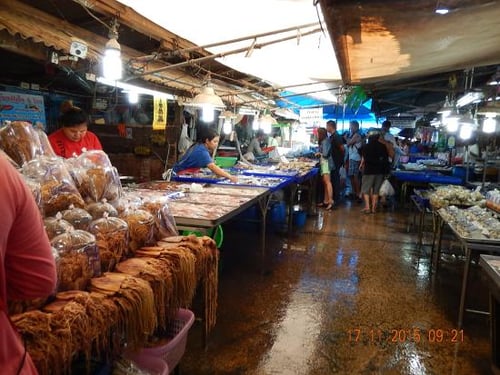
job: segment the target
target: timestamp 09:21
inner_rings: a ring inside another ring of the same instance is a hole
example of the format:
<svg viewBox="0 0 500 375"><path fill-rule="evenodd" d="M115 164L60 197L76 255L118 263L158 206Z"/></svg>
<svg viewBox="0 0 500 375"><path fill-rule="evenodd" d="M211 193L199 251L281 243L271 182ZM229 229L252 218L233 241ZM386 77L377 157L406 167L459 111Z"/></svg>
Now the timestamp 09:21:
<svg viewBox="0 0 500 375"><path fill-rule="evenodd" d="M419 328L412 328L406 329L402 328L385 330L376 328L371 329L351 328L346 331L348 342L355 343L379 343L383 342L394 343L407 343L407 342L436 344L445 343L450 344L464 342L464 334L463 329L453 329L433 328L424 330Z"/></svg>

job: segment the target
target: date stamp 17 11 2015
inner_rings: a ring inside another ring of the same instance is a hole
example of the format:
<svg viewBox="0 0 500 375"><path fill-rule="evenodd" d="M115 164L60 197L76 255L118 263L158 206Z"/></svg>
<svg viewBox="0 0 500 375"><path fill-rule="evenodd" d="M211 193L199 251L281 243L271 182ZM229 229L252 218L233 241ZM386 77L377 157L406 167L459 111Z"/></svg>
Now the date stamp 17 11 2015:
<svg viewBox="0 0 500 375"><path fill-rule="evenodd" d="M366 329L360 328L351 328L346 331L348 341L354 343L380 343L384 342L393 343L403 343L407 342L437 344L447 344L460 343L464 341L464 333L463 329L448 329L440 328L422 329L414 327L412 328L396 328L387 330L383 329L373 328Z"/></svg>

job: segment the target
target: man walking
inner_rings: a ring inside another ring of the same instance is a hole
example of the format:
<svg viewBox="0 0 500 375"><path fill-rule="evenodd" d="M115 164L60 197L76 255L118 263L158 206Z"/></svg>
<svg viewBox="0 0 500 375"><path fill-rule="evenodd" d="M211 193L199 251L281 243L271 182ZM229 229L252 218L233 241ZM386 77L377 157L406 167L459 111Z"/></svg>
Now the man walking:
<svg viewBox="0 0 500 375"><path fill-rule="evenodd" d="M338 207L340 203L341 199L341 188L340 177L339 172L344 163L344 147L343 140L337 132L337 123L333 120L329 120L326 124L327 134L328 132L331 144L331 152L333 159L334 164L330 174L331 182L333 187L333 191L334 207Z"/></svg>

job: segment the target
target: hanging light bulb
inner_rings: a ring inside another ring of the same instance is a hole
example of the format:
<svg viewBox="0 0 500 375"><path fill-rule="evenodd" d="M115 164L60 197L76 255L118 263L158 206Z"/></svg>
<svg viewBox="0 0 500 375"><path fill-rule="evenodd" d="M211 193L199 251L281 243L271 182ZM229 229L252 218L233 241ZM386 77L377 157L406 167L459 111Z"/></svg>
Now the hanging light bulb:
<svg viewBox="0 0 500 375"><path fill-rule="evenodd" d="M494 133L496 130L496 120L494 116L487 116L484 120L482 129L484 133Z"/></svg>
<svg viewBox="0 0 500 375"><path fill-rule="evenodd" d="M223 126L223 133L227 135L227 134L231 134L232 130L232 123L230 119L226 118L224 121Z"/></svg>
<svg viewBox="0 0 500 375"><path fill-rule="evenodd" d="M259 121L259 115L257 115L259 114L255 115L252 123L252 130L256 131L258 130L260 126Z"/></svg>
<svg viewBox="0 0 500 375"><path fill-rule="evenodd" d="M460 128L459 137L464 140L467 140L471 138L473 130L473 126L471 124L467 123L463 123Z"/></svg>
<svg viewBox="0 0 500 375"><path fill-rule="evenodd" d="M213 122L214 120L214 108L212 105L206 104L202 106L202 121L208 123Z"/></svg>
<svg viewBox="0 0 500 375"><path fill-rule="evenodd" d="M459 118L456 116L451 116L444 119L443 118L443 122L446 127L448 132L453 133L457 131L459 126Z"/></svg>
<svg viewBox="0 0 500 375"><path fill-rule="evenodd" d="M128 94L128 100L130 104L137 104L139 100L139 95L137 91L129 91Z"/></svg>
<svg viewBox="0 0 500 375"><path fill-rule="evenodd" d="M109 32L109 39L105 46L104 56L103 61L103 77L110 80L118 80L122 78L122 68L121 53L121 49L120 45L117 40L118 38L118 24L115 19Z"/></svg>

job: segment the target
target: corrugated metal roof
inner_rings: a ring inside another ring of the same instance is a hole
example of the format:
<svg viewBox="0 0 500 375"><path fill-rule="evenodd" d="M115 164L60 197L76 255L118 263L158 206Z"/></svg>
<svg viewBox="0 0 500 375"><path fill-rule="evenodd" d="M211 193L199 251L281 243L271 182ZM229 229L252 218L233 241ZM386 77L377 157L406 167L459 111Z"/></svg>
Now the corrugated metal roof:
<svg viewBox="0 0 500 375"><path fill-rule="evenodd" d="M87 61L100 62L107 39L80 27L14 0L8 2L0 4L0 30L6 30L9 34L44 45L57 51L61 54L68 54L71 43L74 39L83 41L88 45ZM182 70L173 68L141 79L173 89L174 93L180 92L186 96L194 95L199 91L204 82L200 79L192 76ZM127 62L134 58L144 56L146 53L128 47L122 43L122 61ZM234 93L234 88L229 88L214 80L213 85L216 92L220 95L230 92ZM237 103L254 99L248 95L243 94L233 96L232 100ZM148 68L152 70L164 67L165 63L152 61L148 63ZM142 63L135 63L137 67Z"/></svg>

